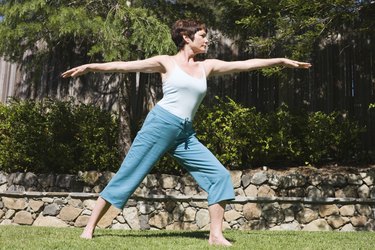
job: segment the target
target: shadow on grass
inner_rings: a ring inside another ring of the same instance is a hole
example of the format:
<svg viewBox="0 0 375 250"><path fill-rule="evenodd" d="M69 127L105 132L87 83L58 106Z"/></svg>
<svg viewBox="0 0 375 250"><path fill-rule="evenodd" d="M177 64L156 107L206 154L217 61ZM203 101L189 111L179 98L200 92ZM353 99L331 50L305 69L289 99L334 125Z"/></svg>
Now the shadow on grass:
<svg viewBox="0 0 375 250"><path fill-rule="evenodd" d="M93 238L102 237L121 237L125 238L130 237L141 237L139 238L145 237L166 238L172 237L193 238L197 239L208 240L209 236L209 232L205 231L184 231L180 232L174 231L159 231L155 232L149 231L141 231L133 232L131 231L124 233L123 232L115 233L112 230L110 233L100 232L96 233ZM231 242L235 242L235 240L230 238L226 238Z"/></svg>

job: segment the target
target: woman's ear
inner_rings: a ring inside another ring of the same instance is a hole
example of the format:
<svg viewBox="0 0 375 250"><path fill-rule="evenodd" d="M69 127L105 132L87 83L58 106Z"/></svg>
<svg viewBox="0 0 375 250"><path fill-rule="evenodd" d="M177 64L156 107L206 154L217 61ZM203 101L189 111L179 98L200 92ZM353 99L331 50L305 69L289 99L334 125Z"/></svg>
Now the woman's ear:
<svg viewBox="0 0 375 250"><path fill-rule="evenodd" d="M192 41L189 36L185 35L183 35L183 38L186 44L188 44Z"/></svg>

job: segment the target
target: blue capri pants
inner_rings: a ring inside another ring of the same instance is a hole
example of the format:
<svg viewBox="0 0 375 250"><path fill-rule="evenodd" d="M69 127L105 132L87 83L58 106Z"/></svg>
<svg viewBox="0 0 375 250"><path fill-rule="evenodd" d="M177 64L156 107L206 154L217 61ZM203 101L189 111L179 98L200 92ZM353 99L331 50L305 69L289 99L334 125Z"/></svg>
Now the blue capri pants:
<svg viewBox="0 0 375 250"><path fill-rule="evenodd" d="M182 119L172 114L157 104L148 114L141 129L134 140L131 147L120 168L105 188L100 194L101 197L117 208L122 209L125 205L127 201L146 176L151 170L155 163L166 153L171 154L193 177L200 187L208 193L208 206L226 200L233 200L235 196L231 179L229 172L203 144L199 142L192 127L192 122L187 119Z"/></svg>

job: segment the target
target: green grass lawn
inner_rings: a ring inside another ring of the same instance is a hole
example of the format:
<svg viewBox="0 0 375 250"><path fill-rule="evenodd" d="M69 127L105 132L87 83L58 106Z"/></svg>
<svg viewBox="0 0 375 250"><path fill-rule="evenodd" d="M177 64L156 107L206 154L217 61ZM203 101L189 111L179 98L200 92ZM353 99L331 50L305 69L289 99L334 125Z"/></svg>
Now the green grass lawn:
<svg viewBox="0 0 375 250"><path fill-rule="evenodd" d="M21 226L0 226L0 249L108 249L207 249L215 249L207 244L208 232L196 231L141 231L119 230L97 230L95 239L89 240L85 240L78 238L82 230L74 228L52 228ZM230 249L281 249L285 250L294 249L322 249L326 250L337 249L343 249L347 250L358 249L375 249L375 232L307 232L285 231L236 231L225 231L225 236L235 245Z"/></svg>

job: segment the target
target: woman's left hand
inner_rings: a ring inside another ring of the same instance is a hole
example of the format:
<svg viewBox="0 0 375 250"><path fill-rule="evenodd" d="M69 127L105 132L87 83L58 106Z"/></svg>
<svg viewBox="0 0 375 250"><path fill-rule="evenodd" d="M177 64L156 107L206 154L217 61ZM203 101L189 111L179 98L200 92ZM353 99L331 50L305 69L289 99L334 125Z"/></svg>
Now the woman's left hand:
<svg viewBox="0 0 375 250"><path fill-rule="evenodd" d="M282 65L289 68L300 68L307 69L311 67L312 65L310 63L302 62L297 61L288 59L286 59L286 58L282 60Z"/></svg>

